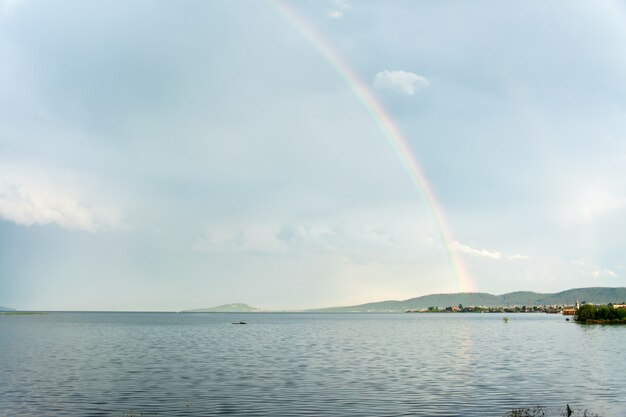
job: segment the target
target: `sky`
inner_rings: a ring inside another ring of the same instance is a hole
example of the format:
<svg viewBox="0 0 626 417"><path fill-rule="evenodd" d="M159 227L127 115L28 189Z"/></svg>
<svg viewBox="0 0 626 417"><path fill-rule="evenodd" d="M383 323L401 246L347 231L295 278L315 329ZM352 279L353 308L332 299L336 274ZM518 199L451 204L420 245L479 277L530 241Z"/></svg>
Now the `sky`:
<svg viewBox="0 0 626 417"><path fill-rule="evenodd" d="M69 310L178 310L241 302L265 309L296 309L345 305L445 292L476 291L498 294L520 290L555 292L580 286L626 286L626 2L622 1L346 1L78 1L0 0L0 305L22 309Z"/></svg>

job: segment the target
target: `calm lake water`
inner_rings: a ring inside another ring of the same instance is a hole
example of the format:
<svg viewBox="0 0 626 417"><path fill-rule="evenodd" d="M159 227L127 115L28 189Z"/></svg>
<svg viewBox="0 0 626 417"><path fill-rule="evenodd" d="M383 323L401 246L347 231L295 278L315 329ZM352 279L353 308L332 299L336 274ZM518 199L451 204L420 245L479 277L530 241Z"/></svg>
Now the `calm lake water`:
<svg viewBox="0 0 626 417"><path fill-rule="evenodd" d="M506 324L500 314L182 314L160 313L52 313L39 316L0 316L0 416L148 415L175 416L242 415L294 416L298 415L373 416L499 416L515 407L543 406L588 408L603 416L626 417L626 327L582 326L566 321L562 315L512 314ZM248 325L232 325L243 319Z"/></svg>

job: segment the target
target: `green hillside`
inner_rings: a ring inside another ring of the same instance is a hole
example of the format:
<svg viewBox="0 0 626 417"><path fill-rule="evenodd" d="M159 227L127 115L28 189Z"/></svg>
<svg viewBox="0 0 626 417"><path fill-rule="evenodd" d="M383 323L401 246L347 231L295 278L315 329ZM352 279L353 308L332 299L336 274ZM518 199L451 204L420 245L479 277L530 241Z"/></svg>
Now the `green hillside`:
<svg viewBox="0 0 626 417"><path fill-rule="evenodd" d="M500 305L500 299L496 296L485 293L453 293L451 294L435 294L423 296L402 301L396 301L392 300L345 307L337 307L315 310L322 312L393 312L404 311L412 309L424 309L433 306L443 308L447 306L462 304L465 305L474 305L493 306Z"/></svg>
<svg viewBox="0 0 626 417"><path fill-rule="evenodd" d="M546 297L552 294L545 294L528 291L518 291L516 292L507 293L499 296L501 305L503 306L514 305L522 306L542 305L545 304L539 301Z"/></svg>
<svg viewBox="0 0 626 417"><path fill-rule="evenodd" d="M546 305L553 304L572 304L577 301L596 304L621 303L626 301L626 288L622 287L615 288L607 287L591 287L585 288L572 289L553 294L544 294L544 297L539 302Z"/></svg>
<svg viewBox="0 0 626 417"><path fill-rule="evenodd" d="M498 296L486 293L456 293L452 294L436 294L419 297L407 300L407 304L410 309L421 309L433 306L443 308L447 306L463 304L464 305L473 305L494 306L499 305L501 301Z"/></svg>
<svg viewBox="0 0 626 417"><path fill-rule="evenodd" d="M226 304L213 307L188 310L181 311L184 313L193 313L216 312L257 312L261 311L261 309L249 306L249 305L241 303L235 303L231 304Z"/></svg>
<svg viewBox="0 0 626 417"><path fill-rule="evenodd" d="M322 309L310 310L320 312L397 312L401 311L425 309L432 306L442 308L461 304L465 306L511 306L558 305L573 304L577 301L597 304L620 303L626 300L626 288L622 287L618 288L592 287L588 288L573 289L551 294L526 291L513 292L500 295L494 295L486 293L465 293L433 294L409 299L401 301L391 300L344 307L335 307Z"/></svg>

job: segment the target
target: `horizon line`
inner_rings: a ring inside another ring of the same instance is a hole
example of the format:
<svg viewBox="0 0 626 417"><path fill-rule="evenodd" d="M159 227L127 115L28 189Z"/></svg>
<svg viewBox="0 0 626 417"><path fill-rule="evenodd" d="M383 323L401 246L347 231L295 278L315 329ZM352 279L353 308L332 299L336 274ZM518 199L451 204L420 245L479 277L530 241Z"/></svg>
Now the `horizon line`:
<svg viewBox="0 0 626 417"><path fill-rule="evenodd" d="M518 290L495 294L487 292L475 291L443 292L426 294L399 300L393 299L378 300L343 306L317 307L299 309L287 308L286 309L258 308L258 311L239 312L235 311L231 312L225 311L209 311L205 312L195 311L195 313L257 313L270 312L274 313L281 312L287 313L304 312L312 312L322 310L337 308L345 308L356 307L368 304L388 302L405 302L411 300L430 296L445 295L472 294L485 294L495 296L499 296L521 292L529 292L537 294L557 294L568 291L594 289L626 289L626 286L607 287L601 286L592 286L588 287L576 287L554 292L541 292L529 290ZM193 310L209 309L225 305L240 304L244 304L251 307L248 303L227 303L214 306L179 310L109 310L88 310L46 309L20 309L12 307L3 307L9 310L0 311L0 313L7 312L30 312L53 313L186 313L193 313Z"/></svg>

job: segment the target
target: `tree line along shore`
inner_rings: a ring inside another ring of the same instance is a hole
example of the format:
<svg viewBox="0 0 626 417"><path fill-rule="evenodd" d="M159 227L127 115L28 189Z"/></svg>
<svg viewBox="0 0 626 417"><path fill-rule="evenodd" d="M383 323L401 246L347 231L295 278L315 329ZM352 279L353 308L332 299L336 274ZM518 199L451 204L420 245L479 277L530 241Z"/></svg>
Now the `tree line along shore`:
<svg viewBox="0 0 626 417"><path fill-rule="evenodd" d="M626 305L624 304L614 304L602 305L584 304L577 310L575 320L580 323L589 324L626 324Z"/></svg>

